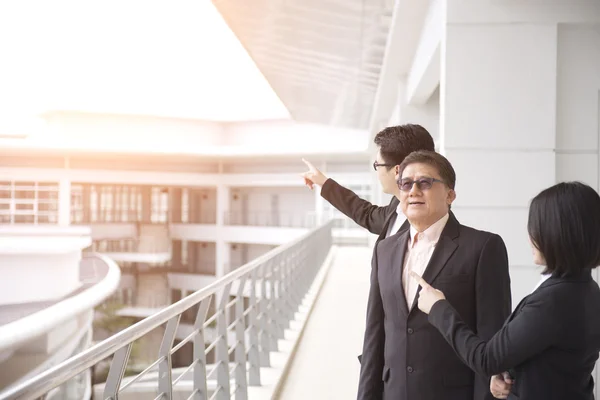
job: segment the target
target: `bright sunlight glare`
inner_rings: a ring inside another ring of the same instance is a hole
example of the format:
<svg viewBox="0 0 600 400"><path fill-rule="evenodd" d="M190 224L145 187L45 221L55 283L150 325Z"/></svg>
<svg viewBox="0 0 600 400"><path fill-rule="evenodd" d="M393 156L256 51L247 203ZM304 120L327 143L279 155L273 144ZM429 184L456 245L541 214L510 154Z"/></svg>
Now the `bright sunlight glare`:
<svg viewBox="0 0 600 400"><path fill-rule="evenodd" d="M8 0L0 2L0 97L0 120L21 121L43 112L54 110L70 110L107 113L149 115L219 121L234 121L289 118L289 114L237 39L209 0L142 1L138 0L71 1L67 0Z"/></svg>

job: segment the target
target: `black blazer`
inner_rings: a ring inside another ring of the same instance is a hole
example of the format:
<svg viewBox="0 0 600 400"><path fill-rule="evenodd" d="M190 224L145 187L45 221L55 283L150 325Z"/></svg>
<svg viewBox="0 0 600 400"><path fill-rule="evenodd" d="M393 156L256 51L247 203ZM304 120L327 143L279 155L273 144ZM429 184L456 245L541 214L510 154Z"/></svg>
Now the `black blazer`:
<svg viewBox="0 0 600 400"><path fill-rule="evenodd" d="M469 367L482 374L491 375L509 371L515 380L509 399L532 400L593 400L594 383L591 375L600 350L600 289L592 279L590 269L578 275L567 278L550 277L535 291L523 299L501 329L487 342L475 334L461 318L462 313L451 306L454 300L440 301L433 306L429 318L430 323L437 328L452 347Z"/></svg>
<svg viewBox="0 0 600 400"><path fill-rule="evenodd" d="M377 242L385 238L390 223L395 222L396 210L400 202L394 195L387 206L377 206L359 197L352 191L340 185L332 179L328 179L323 185L321 189L321 196L337 209L350 218L359 225L374 234L379 235Z"/></svg>
<svg viewBox="0 0 600 400"><path fill-rule="evenodd" d="M489 376L475 378L474 374L462 361L435 328L427 321L427 315L418 310L416 300L411 307L407 307L402 284L402 267L409 237L409 227L404 227L397 234L383 240L376 246L372 270L358 399L429 400L472 400L493 399L489 390ZM442 291L465 319L467 325L483 337L490 338L501 328L511 309L510 281L506 248L500 236L461 225L451 213L423 276L425 280Z"/></svg>

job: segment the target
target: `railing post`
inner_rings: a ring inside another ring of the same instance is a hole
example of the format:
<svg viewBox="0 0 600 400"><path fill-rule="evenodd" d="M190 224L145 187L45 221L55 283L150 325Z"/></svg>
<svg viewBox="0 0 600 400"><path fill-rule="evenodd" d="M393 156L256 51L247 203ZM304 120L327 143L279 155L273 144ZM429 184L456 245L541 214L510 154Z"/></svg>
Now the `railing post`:
<svg viewBox="0 0 600 400"><path fill-rule="evenodd" d="M216 346L216 365L218 369L217 372L217 394L216 398L219 400L230 400L231 393L230 386L229 359L228 333L227 329L228 327L227 312L227 305L231 288L231 283L224 286L221 292L217 311L219 314L217 318L217 325L218 343Z"/></svg>
<svg viewBox="0 0 600 400"><path fill-rule="evenodd" d="M212 297L211 295L201 301L198 310L194 325L194 329L199 331L193 339L193 359L195 363L193 375L194 397L195 400L204 400L209 398L208 393L206 377L206 358L204 332L204 325Z"/></svg>
<svg viewBox="0 0 600 400"><path fill-rule="evenodd" d="M289 257L288 255L281 257L277 274L278 285L278 305L279 325L281 330L280 334L281 334L280 338L283 338L285 329L289 328L290 315L291 309L288 300L287 275L286 271Z"/></svg>
<svg viewBox="0 0 600 400"><path fill-rule="evenodd" d="M239 286L236 294L235 313L236 320L235 321L236 343L234 356L235 360L235 381L236 385L235 396L235 400L247 400L248 394L246 355L245 325L244 308L244 291L247 280L247 276L242 276L239 280Z"/></svg>
<svg viewBox="0 0 600 400"><path fill-rule="evenodd" d="M261 330L258 324L257 316L259 313L256 291L257 281L257 273L258 267L251 272L250 287L249 312L248 316L249 324L248 336L249 344L248 354L249 374L249 385L254 386L261 386L260 373L260 368L261 364L260 359L259 332Z"/></svg>
<svg viewBox="0 0 600 400"><path fill-rule="evenodd" d="M121 348L114 354L109 371L109 373L105 385L103 393L103 399L108 400L118 400L118 394L122 379L124 375L133 344L132 342Z"/></svg>
<svg viewBox="0 0 600 400"><path fill-rule="evenodd" d="M158 365L159 369L158 386L159 393L163 395L162 399L171 400L172 398L172 368L171 351L181 315L181 313L168 321L159 351L159 356L161 360Z"/></svg>
<svg viewBox="0 0 600 400"><path fill-rule="evenodd" d="M270 263L267 262L261 266L260 294L260 298L258 306L258 322L260 327L259 332L260 358L260 366L265 367L270 367L270 361L271 339L269 328L269 300L267 290L267 277L269 273L269 267Z"/></svg>
<svg viewBox="0 0 600 400"><path fill-rule="evenodd" d="M275 271L277 267L277 259L276 257L268 262L266 270L266 288L267 290L265 294L266 308L265 306L266 328L269 333L270 342L269 349L271 351L278 351L279 348L278 343L279 334L277 324L277 318L276 287Z"/></svg>
<svg viewBox="0 0 600 400"><path fill-rule="evenodd" d="M273 299L274 311L273 315L275 319L276 335L276 339L281 339L284 337L285 317L285 300L283 292L282 282L281 278L282 276L281 272L283 267L282 256L278 255L276 258L275 267L273 275L274 298Z"/></svg>
<svg viewBox="0 0 600 400"><path fill-rule="evenodd" d="M288 316L287 320L286 327L290 327L290 322L295 318L295 314L297 310L297 305L294 286L295 286L294 277L293 276L297 250L296 249L292 249L289 254L286 258L284 271L285 293L287 302L288 312Z"/></svg>
<svg viewBox="0 0 600 400"><path fill-rule="evenodd" d="M301 263L303 255L302 246L299 250L294 252L293 257L291 262L290 273L290 290L294 308L294 311L298 311L300 305L305 294L303 285L301 269Z"/></svg>

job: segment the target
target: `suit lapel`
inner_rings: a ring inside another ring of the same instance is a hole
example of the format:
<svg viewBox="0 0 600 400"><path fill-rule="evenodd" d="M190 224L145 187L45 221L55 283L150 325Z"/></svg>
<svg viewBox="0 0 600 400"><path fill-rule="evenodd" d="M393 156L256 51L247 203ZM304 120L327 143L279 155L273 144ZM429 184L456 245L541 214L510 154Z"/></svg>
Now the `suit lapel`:
<svg viewBox="0 0 600 400"><path fill-rule="evenodd" d="M434 281L446 265L452 255L458 247L456 239L459 237L459 223L451 212L450 216L435 248L423 275L423 279L434 286ZM421 289L420 286L414 299L410 311L412 311L416 307L417 303L418 294Z"/></svg>
<svg viewBox="0 0 600 400"><path fill-rule="evenodd" d="M388 254L390 258L386 264L390 267L390 276L392 280L393 287L393 291L398 308L400 317L405 319L408 314L408 309L402 283L402 273L404 261L409 235L409 230L401 230L395 236L394 234L395 239L393 242L391 250Z"/></svg>

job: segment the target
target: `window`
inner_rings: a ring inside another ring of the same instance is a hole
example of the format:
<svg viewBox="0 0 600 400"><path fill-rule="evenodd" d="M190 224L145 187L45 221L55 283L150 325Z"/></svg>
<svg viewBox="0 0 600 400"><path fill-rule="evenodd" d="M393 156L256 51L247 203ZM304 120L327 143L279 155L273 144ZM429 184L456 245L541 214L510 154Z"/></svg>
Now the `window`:
<svg viewBox="0 0 600 400"><path fill-rule="evenodd" d="M166 223L168 214L168 191L166 188L156 187L152 187L151 198L151 223Z"/></svg>
<svg viewBox="0 0 600 400"><path fill-rule="evenodd" d="M59 187L57 182L28 182L2 181L0 184L0 223L13 224L54 224L58 223L58 201Z"/></svg>
<svg viewBox="0 0 600 400"><path fill-rule="evenodd" d="M137 222L142 220L142 192L140 186L126 185L117 185L73 184L72 189L71 202L72 223L121 222Z"/></svg>

